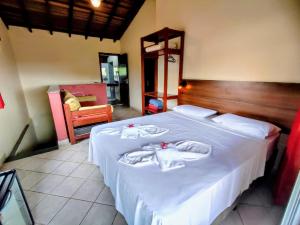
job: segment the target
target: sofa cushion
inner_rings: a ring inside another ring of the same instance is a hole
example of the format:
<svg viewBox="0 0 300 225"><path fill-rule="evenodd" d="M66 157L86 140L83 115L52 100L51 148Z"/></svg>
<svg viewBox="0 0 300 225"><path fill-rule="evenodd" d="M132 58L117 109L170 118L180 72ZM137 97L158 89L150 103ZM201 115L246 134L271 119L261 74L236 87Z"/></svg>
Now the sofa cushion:
<svg viewBox="0 0 300 225"><path fill-rule="evenodd" d="M75 97L72 93L66 90L62 91L64 92L64 96L63 101L65 102L70 98Z"/></svg>
<svg viewBox="0 0 300 225"><path fill-rule="evenodd" d="M112 113L113 111L113 106L111 105L94 105L96 106L92 106L80 107L79 110L80 111L94 109L103 108L107 106L110 106L111 108Z"/></svg>
<svg viewBox="0 0 300 225"><path fill-rule="evenodd" d="M65 104L68 104L70 108L70 111L73 111L71 112L79 110L81 106L80 103L76 97L75 96L73 97L68 98L65 102Z"/></svg>

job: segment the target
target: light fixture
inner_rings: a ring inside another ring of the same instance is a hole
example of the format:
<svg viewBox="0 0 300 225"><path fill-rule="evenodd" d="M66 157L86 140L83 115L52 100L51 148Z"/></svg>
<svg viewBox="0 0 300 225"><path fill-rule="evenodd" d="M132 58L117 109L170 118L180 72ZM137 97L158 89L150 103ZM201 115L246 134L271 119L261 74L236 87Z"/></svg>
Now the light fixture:
<svg viewBox="0 0 300 225"><path fill-rule="evenodd" d="M187 81L186 80L182 80L179 84L178 89L181 90L187 86Z"/></svg>
<svg viewBox="0 0 300 225"><path fill-rule="evenodd" d="M90 0L92 5L97 8L100 6L101 2L101 0Z"/></svg>

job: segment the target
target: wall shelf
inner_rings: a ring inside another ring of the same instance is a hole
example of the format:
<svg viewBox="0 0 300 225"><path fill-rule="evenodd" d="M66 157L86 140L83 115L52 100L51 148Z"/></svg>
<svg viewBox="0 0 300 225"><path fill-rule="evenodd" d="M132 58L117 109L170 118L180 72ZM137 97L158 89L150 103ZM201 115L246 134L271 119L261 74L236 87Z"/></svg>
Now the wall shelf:
<svg viewBox="0 0 300 225"><path fill-rule="evenodd" d="M147 96L155 98L164 98L164 93L160 92L146 92L145 91L144 96ZM173 99L177 99L178 97L178 95L176 94L168 94L167 92L167 98L168 100Z"/></svg>
<svg viewBox="0 0 300 225"><path fill-rule="evenodd" d="M178 79L178 86L182 79L183 67L184 43L184 31L175 30L166 27L158 31L148 35L141 38L141 74L142 96L142 114L144 115L150 112L148 105L149 99L153 98L157 99L158 98L162 100L163 104L163 109L158 112L167 112L167 104L168 100L178 99L178 94L172 94L168 93L168 67L169 62L168 59L169 55L178 55L179 74ZM163 88L163 92L158 92L158 59L161 55L164 59L164 75L163 82L164 80ZM179 48L169 48L169 41L176 38L180 39L179 40ZM146 52L147 47L159 44L162 43L163 48L150 52ZM151 43L149 46L149 42Z"/></svg>

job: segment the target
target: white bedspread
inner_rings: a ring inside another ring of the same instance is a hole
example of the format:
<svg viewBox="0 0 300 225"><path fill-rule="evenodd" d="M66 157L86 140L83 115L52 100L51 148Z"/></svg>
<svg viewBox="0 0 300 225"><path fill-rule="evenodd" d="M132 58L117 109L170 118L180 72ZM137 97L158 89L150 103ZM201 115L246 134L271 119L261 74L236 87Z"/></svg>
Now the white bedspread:
<svg viewBox="0 0 300 225"><path fill-rule="evenodd" d="M150 116L143 117L97 126L92 129L90 140L89 160L98 165L103 173L105 183L110 187L115 199L116 209L122 213L129 225L210 225L218 215L233 203L240 193L247 189L253 180L263 175L267 151L267 141L252 138L227 130L208 120L198 121L184 117L174 111ZM174 142L187 139L201 142L211 145L213 150L209 157L196 161L186 162L186 167L166 173L161 171L157 165L137 168L128 166L118 163L120 156L125 153L150 143L156 144L162 142ZM154 138L124 139L111 135L96 135L98 131L106 127L119 127L128 123L151 124L170 129L168 133Z"/></svg>

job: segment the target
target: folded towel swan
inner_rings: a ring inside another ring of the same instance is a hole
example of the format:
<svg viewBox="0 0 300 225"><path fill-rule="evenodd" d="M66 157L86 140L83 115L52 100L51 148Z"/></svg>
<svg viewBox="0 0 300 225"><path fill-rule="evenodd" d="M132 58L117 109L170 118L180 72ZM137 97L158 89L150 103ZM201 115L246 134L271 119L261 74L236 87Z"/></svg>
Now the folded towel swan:
<svg viewBox="0 0 300 225"><path fill-rule="evenodd" d="M138 137L147 138L157 137L166 133L170 130L168 129L159 127L155 125L145 125L129 124L129 125L121 127L111 128L105 128L101 130L97 133L97 135L101 134L108 135L120 135L121 140L122 139L137 139Z"/></svg>
<svg viewBox="0 0 300 225"><path fill-rule="evenodd" d="M174 143L170 143L152 144L145 146L140 150L130 152L123 154L119 161L121 163L131 166L136 167L140 167L149 165L158 164L163 172L179 168L185 167L185 161L192 161L207 157L211 154L212 149L211 145L208 145L200 142L194 141L181 141Z"/></svg>

